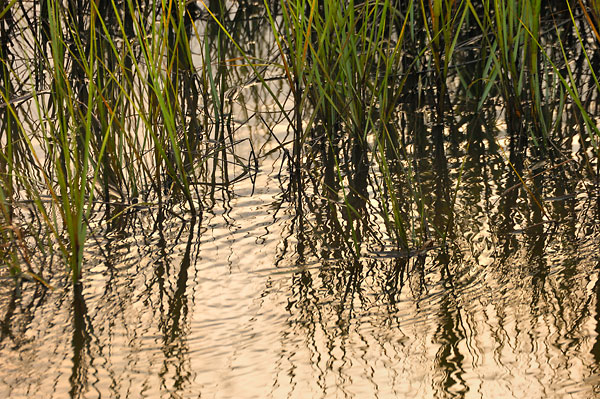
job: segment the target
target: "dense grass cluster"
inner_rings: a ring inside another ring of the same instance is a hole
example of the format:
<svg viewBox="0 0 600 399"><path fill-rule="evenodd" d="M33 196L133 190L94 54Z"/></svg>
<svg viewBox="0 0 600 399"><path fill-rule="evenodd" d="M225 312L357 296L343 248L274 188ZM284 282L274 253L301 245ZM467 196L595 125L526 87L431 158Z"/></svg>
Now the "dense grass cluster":
<svg viewBox="0 0 600 399"><path fill-rule="evenodd" d="M446 143L472 142L470 126L486 124L484 115L495 115L488 119L504 122L505 127L492 138L507 138L506 157L520 180L524 161L528 156L550 160L555 165L571 159L569 144L575 139L588 150L584 166L593 176L597 176L598 132L596 115L599 86L596 74L598 66L597 3L558 1L378 1L307 1L279 1L279 12L269 12L269 18L281 55L282 67L294 96L295 113L294 164L302 171L318 164L323 196L342 194L342 210L350 227L349 237L355 245L354 255L359 256L362 237L352 223L361 219L366 200L375 196L389 237L403 251L421 247L434 240L445 244L455 216L439 217L440 209L426 209L427 194L414 167L420 156L432 156L446 167L445 150ZM452 208L460 187L461 165L454 191L446 194L444 208ZM433 143L433 154L418 153L421 140ZM535 202L540 203L525 182L521 180ZM375 193L368 193L367 181L376 187Z"/></svg>
<svg viewBox="0 0 600 399"><path fill-rule="evenodd" d="M65 260L75 282L80 278L90 221L102 212L107 226L129 213L155 207L194 218L201 213L202 195L229 181L230 164L237 164L246 173L251 167L235 153L236 138L231 113L231 99L244 88L231 86L232 75L244 75L247 82L258 82L287 121L294 136L279 143L289 163L289 197L301 213L304 195L320 195L342 210L354 256L361 256L359 225L366 204L375 197L386 232L400 250L409 251L433 241L446 242L453 217L439 218L426 210L423 188L413 167L423 140L432 143L434 157L443 159L446 145L467 134L467 146L472 140L464 127L491 111L506 124L501 133L507 139L506 158L520 176L524 157L532 156L559 163L572 158L566 149L575 142L587 157L582 168L592 176L598 176L598 83L600 9L597 2L521 0L375 0L371 1L305 0L223 1L139 0L39 0L0 2L0 262L14 274L25 272L37 279L34 251L57 253ZM269 32L251 40L242 26L250 19L258 19ZM272 87L274 70L291 95L286 102ZM255 42L268 36L277 52L261 55ZM445 206L451 209L460 185L460 169L456 191L448 196ZM275 127L262 117L268 131Z"/></svg>

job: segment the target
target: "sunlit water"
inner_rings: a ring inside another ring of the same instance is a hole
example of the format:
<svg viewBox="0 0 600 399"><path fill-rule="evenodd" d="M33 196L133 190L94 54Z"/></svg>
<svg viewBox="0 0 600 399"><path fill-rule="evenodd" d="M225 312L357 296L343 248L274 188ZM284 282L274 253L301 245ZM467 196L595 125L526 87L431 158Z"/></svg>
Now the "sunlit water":
<svg viewBox="0 0 600 399"><path fill-rule="evenodd" d="M139 212L147 228L125 227L122 232L96 235L89 247L80 294L67 286L45 291L27 282L18 293L6 279L0 306L6 316L0 348L0 397L21 398L107 397L238 398L394 398L398 397L531 398L593 398L600 394L600 325L600 283L598 279L598 199L587 194L547 199L548 215L563 215L563 222L513 225L502 220L503 197L492 179L486 182L480 168L466 169L466 185L457 198L457 208L473 212L459 220L453 247L444 258L438 248L400 263L390 251L371 252L358 262L337 258L327 237L303 235L314 242L302 244L303 236L293 230L294 209L282 202L277 163L269 158L262 163L255 186L248 180L236 186L230 197L223 193L206 205L202 217L194 223L167 216L163 222L156 222L157 209ZM525 214L517 203L510 211L516 221ZM477 190L487 183L489 194Z"/></svg>
<svg viewBox="0 0 600 399"><path fill-rule="evenodd" d="M0 268L0 398L565 398L600 398L600 203L598 189L580 166L594 158L577 133L562 135L563 152L576 161L535 167L527 162L522 172L528 189L520 183L501 149L506 125L498 115L492 137L476 137L471 144L447 145L443 166L432 160L433 145L428 142L416 165L431 220L445 226L450 212L455 212L447 246L413 251L409 258L396 250L384 228L375 187L367 188L370 202L364 213L371 232L364 235L361 259L351 258L349 231L342 231L343 211L328 211L330 205L308 188L300 216L296 205L283 195L288 186L288 170L279 151L268 156L259 139L253 144L260 156L256 182L247 179L203 199L202 213L194 223L183 210L151 207L110 223L96 216L87 242L82 284L73 289L61 257L40 256L47 264L37 265L54 290L28 280L18 284ZM267 93L254 97L240 88L242 108L270 110ZM284 134L289 126L276 123L261 135ZM277 53L272 42L259 58L270 59ZM233 108L237 121L242 124L251 114ZM282 103L291 97L287 90L276 91ZM405 133L413 137L426 118ZM251 37L258 48L270 41ZM265 19L254 23L264 35ZM249 79L245 77L236 83L242 88ZM416 144L408 143L411 152L417 153Z"/></svg>

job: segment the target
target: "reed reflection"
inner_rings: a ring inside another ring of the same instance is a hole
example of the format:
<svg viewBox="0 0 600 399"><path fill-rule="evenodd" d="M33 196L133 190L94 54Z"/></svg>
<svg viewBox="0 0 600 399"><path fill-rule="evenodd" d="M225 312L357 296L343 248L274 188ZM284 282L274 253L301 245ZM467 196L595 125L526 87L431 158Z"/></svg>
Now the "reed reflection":
<svg viewBox="0 0 600 399"><path fill-rule="evenodd" d="M94 362L94 354L91 349L92 338L94 333L83 294L81 285L75 285L73 288L72 318L73 322L72 345L73 354L72 361L72 373L69 379L71 386L69 392L70 398L79 398L84 397L88 389L90 369Z"/></svg>
<svg viewBox="0 0 600 399"><path fill-rule="evenodd" d="M425 371L435 397L465 397L470 391L472 374L484 376L488 368L481 362L491 362L501 369L510 368L513 357L529 365L549 355L573 359L585 344L583 339L566 331L582 331L590 320L581 313L587 303L594 303L596 291L577 288L577 282L594 268L587 256L568 261L585 241L575 224L555 222L569 220L586 220L585 224L593 223L590 218L582 216L572 193L577 189L571 176L575 172L570 162L540 163L534 151L529 155L520 144L513 148L494 139L494 129L488 125L488 115L474 115L464 123L463 141L453 144L437 132L429 136L426 129L401 131L405 147L414 150L415 175L423 191L423 211L430 225L417 230L435 243L409 251L389 250L390 238L396 236L378 212L388 195L381 197L382 175L376 173L374 162L368 164L366 175L351 140L319 145L317 139L309 156L310 163L292 207L296 210L277 265L293 262L299 270L292 278L288 305L290 330L280 337L285 353L304 351L324 365L313 370L313 377L319 381L336 378L340 395L348 388L345 374L355 366L356 357L339 356L343 342L361 338L391 364L399 356L415 357L408 351L419 342L433 351L431 367ZM398 334L409 321L404 312L411 301L419 304L438 317L423 323L431 329L423 336L411 335L391 353L373 345L373 337L360 331L387 324ZM544 386L564 377L561 369L541 367L532 379L532 387L546 393ZM396 166L396 188L400 194L407 183L401 158L389 163ZM547 333L524 335L523 331L550 331L554 328L569 336L568 345ZM403 115L404 126L419 127L419 114ZM299 359L285 357L278 364L297 368ZM326 396L331 393L322 382L312 387ZM447 246L435 245L441 231L446 234ZM287 385L293 387L302 384L291 373ZM590 374L596 367L586 358L583 366ZM503 288L508 284L520 293L515 297ZM509 342L516 335L520 345L511 349ZM317 137L344 135L338 132L313 135ZM560 293L578 291L572 298ZM532 354L535 341L542 347ZM514 379L527 378L511 371ZM337 165L344 179L339 179ZM526 355L537 359L525 361Z"/></svg>
<svg viewBox="0 0 600 399"><path fill-rule="evenodd" d="M353 397L360 387L366 396L461 397L479 393L485 397L526 385L529 396L551 396L575 375L581 382L598 373L599 295L597 272L599 203L593 141L577 108L564 107L564 94L553 70L544 71L544 98L537 97L529 79L525 89L516 86L506 65L478 58L492 50L476 24L458 37L456 65L441 67L443 41L434 44L424 30L407 30L410 45L397 45L410 2L391 2L401 8L388 14L383 32L395 52L394 69L386 72L375 61L344 76L370 43L358 43L356 54L347 57L346 46L310 52L305 64L336 76L326 86L316 90L314 75L282 79L283 68L274 64L287 55L265 31L265 6L252 1L207 1L223 28L196 2L179 2L166 12L139 2L66 2L56 10L41 2L37 54L53 51L53 59L38 57L35 62L42 69L56 61L63 69L46 77L30 76L43 92L45 126L28 116L29 128L46 159L38 166L15 119L32 110L15 101L0 108L0 171L2 262L30 267L30 278L50 276L50 284L61 276L51 250L86 231L64 231L65 215L83 215L80 225L89 227L89 240L66 249L82 250L91 272L74 288L72 302L31 287L33 298L22 299L23 287L34 286L26 277L15 278L15 289L3 289L0 348L7 359L17 359L21 347L48 359L58 352L70 361L67 374L59 367L7 383L11 393L34 386L55 386L54 396L83 397L93 389L116 396L137 391L176 397L227 389L234 379L272 389L272 397L295 396ZM22 68L10 43L2 39L0 73L7 100L19 94L20 81L9 76ZM272 161L283 165L262 182L288 184L281 193L239 206L256 187L243 179L255 179ZM319 39L364 29L365 36L375 33L365 15L379 15L380 5L347 25L322 24ZM586 65L573 32L566 39L575 64ZM67 345L52 337L52 325L73 326ZM17 31L11 8L0 21L2 37ZM50 20L65 22L63 42L52 39ZM248 263L272 262L277 266L265 278ZM253 76L247 60L254 60L275 96ZM97 175L95 182L78 170L88 155ZM257 229L260 212L273 212L272 226ZM285 2L270 3L280 24ZM206 240L207 223L220 224L211 240ZM592 78L578 74L575 83L586 88ZM228 31L249 57L245 59L224 31ZM212 263L199 256L207 252L221 257ZM323 18L326 8L320 1L314 15ZM527 56L518 67L536 68ZM585 101L598 108L594 90ZM274 355L275 375L263 372L271 363ZM368 61L385 59L386 52L379 51ZM164 27L156 37L141 33ZM31 248L41 249L30 264ZM93 59L93 69L77 61ZM60 195L46 195L62 184ZM273 161L278 150L286 160ZM278 222L287 228L281 239ZM249 238L254 247L238 245ZM472 9L483 13L482 3Z"/></svg>

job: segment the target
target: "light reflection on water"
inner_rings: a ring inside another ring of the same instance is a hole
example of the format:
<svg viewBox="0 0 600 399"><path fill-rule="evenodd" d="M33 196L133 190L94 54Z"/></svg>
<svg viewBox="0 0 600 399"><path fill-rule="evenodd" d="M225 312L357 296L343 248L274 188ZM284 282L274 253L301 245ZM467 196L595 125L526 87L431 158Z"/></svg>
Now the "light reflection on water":
<svg viewBox="0 0 600 399"><path fill-rule="evenodd" d="M592 398L598 394L599 318L597 199L584 196L549 202L548 214L573 221L569 223L531 223L531 205L510 204L494 185L504 178L498 164L491 163L492 180L477 167L467 168L465 180L469 186L457 197L457 207L471 213L458 222L451 251L432 250L406 261L378 255L353 261L334 248L335 234L319 235L308 222L302 234L295 230L293 209L275 210L281 191L270 166L260 174L253 193L249 181L238 186L230 201L206 209L198 224L167 217L161 221L156 210L142 216L154 229L130 229L108 237L96 237L101 246L89 246L85 277L80 291L63 287L39 297L26 283L21 298L11 302L11 289L4 287L1 308L16 307L5 324L0 352L0 393L9 398L116 397L250 398L313 397L474 397L559 397ZM503 212L524 220L520 227L507 221Z"/></svg>
<svg viewBox="0 0 600 399"><path fill-rule="evenodd" d="M444 162L432 158L434 144L420 143L417 136L430 137L426 123L407 110L407 135L416 137L405 147L415 156L428 209L434 210L433 221L445 227L460 168L465 169L455 203L456 216L446 252L438 247L407 259L394 257L373 186L366 189L371 201L361 209L367 221L359 229L364 238L364 257L357 261L349 255L348 231L343 231L343 211L333 211L315 190L307 189L304 217L288 202L282 202L278 160L263 159L254 186L248 179L206 201L198 222L183 221L156 207L134 213L133 220L115 220L105 236L106 222L97 228L88 242L82 287L72 290L58 258L43 267L57 289L47 292L39 284L26 282L17 290L11 280L0 280L0 398L128 397L165 398L400 398L552 398L593 398L600 395L600 281L598 274L600 245L598 192L589 192L584 178L565 163L538 176L533 165L526 164L523 176L544 202L545 216L509 168L498 147L509 142L477 131L467 151L448 146ZM239 90L230 111L241 124L256 110L270 110L264 87L245 85L247 77L231 78ZM258 59L271 59L273 42L243 27L237 30L256 43ZM564 133L564 145L581 166L587 162L578 134ZM255 119L235 133L237 139L250 131L266 141L271 134ZM273 122L270 127L283 143L289 126ZM278 146L271 137L269 144L255 142L252 148L266 152ZM236 154L249 154L249 141L239 142ZM285 104L289 94L279 82L278 99ZM505 131L501 116L493 119ZM259 20L259 34L267 36Z"/></svg>

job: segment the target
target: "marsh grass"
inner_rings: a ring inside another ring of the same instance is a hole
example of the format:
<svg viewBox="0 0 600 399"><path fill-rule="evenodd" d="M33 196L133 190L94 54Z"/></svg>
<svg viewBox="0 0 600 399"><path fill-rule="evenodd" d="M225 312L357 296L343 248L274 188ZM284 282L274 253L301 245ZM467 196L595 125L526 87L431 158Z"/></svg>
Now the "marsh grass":
<svg viewBox="0 0 600 399"><path fill-rule="evenodd" d="M44 273L30 255L36 251L61 254L75 283L81 278L84 262L83 251L90 233L90 220L105 229L115 228L126 215L159 206L182 219L202 216L202 196L252 173L251 161L237 155L232 103L247 85L231 83L234 75L241 81L258 83L293 131L291 140L275 138L289 162L289 198L298 216L310 209L314 197L322 198L343 227L345 242L354 258L364 256L363 237L373 232L364 219L374 211L386 230L383 244L405 254L453 240L454 209L468 155L450 166L447 154L482 139L467 131L488 115L507 126L494 134L493 144L500 147L508 139L506 160L520 177L529 156L559 163L572 158L569 147L583 148L586 172L598 179L598 131L595 113L600 85L597 78L598 8L585 8L584 2L495 0L476 2L465 0L375 0L371 1L297 0L265 0L259 5L248 2L155 0L149 2L100 0L89 2L50 0L0 3L0 102L0 178L1 258L15 276L25 270L38 277ZM277 54L259 55L244 24L243 9L263 20ZM290 94L288 103L273 89L265 71L276 69ZM429 187L431 171L421 166L427 160L441 182ZM574 120L581 125L577 136L567 133L566 125ZM231 164L242 169L240 177L231 176ZM274 128L261 116L269 132ZM450 185L449 174L458 178Z"/></svg>
<svg viewBox="0 0 600 399"><path fill-rule="evenodd" d="M227 133L231 121L227 119L224 93L228 90L223 72L211 70L214 42L221 66L226 56L225 41L205 37L194 26L195 4L171 0L146 3L128 0L120 3L108 1L84 2L58 1L1 3L3 37L16 39L13 45L3 40L1 63L2 72L1 115L2 126L1 189L2 232L4 262L16 273L25 261L17 231L43 229L34 239L39 243L51 236L49 251L57 249L64 259L75 283L82 277L84 247L89 234L90 221L103 208L106 228L120 216L153 205L173 207L195 219L201 212L200 191L221 179L214 174L222 160L224 166L238 161L223 159L234 151L233 140ZM195 66L190 45L205 44L204 65ZM25 215L29 212L37 215L33 219ZM210 158L214 161L210 168L207 163Z"/></svg>
<svg viewBox="0 0 600 399"><path fill-rule="evenodd" d="M474 103L476 112L482 112L489 103L500 100L509 142L506 159L518 177L523 161L528 155L564 159L570 156L564 149L565 113L574 113L583 120L580 142L592 149L592 159L587 158L588 168L597 163L597 122L587 109L597 101L598 88L595 67L589 55L598 46L581 36L582 30L589 34L596 31L595 10L580 7L576 13L569 2L498 0L479 2L442 0L416 1L338 1L280 0L281 15L270 12L270 23L280 50L281 65L295 100L294 169L305 173L318 163L319 183L323 188L321 195L330 198L334 207L341 201L350 229L347 238L354 243L356 257L360 255L360 241L351 221L364 217L359 209L369 196L376 200L394 245L403 250L421 247L432 239L447 242L454 218L453 210L466 158L460 162L457 184L440 194L444 199L435 206L426 205L419 171L414 166L421 155L418 150L421 140L433 142L435 163L443 170L448 168L445 153L446 142L458 143L460 131L470 119L457 114L465 103ZM583 55L588 72L572 70L573 61ZM365 180L372 182L375 189L368 194ZM585 101L581 97L581 87L588 87ZM424 134L416 128L430 123ZM305 187L297 183L296 191L301 193ZM467 149L473 138L466 137Z"/></svg>

